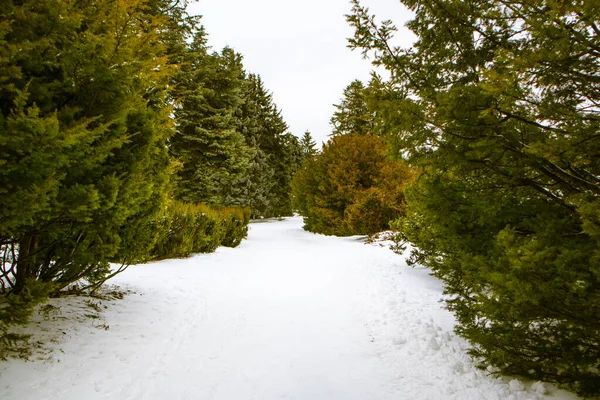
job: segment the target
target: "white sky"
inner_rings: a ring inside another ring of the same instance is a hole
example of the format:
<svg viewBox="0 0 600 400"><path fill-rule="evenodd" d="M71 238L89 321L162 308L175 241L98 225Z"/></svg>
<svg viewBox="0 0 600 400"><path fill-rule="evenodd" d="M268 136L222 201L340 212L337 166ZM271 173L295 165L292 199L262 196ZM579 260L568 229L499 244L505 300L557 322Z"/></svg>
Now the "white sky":
<svg viewBox="0 0 600 400"><path fill-rule="evenodd" d="M354 79L360 79L367 83L372 66L369 61L363 59L359 51L352 51L347 48L347 38L353 36L353 30L345 20L345 14L350 13L351 7L349 0L199 0L189 6L190 13L202 15L202 20L209 37L209 43L216 51L227 45L244 55L244 65L247 71L261 75L267 89L273 93L274 100L293 134L300 136L308 129L317 143L325 142L331 130L329 121L334 111L333 103L339 103L345 87ZM401 31L398 35L403 45L410 45L413 36L403 26L411 14L396 0L363 0L362 4L370 8L379 20L392 19Z"/></svg>

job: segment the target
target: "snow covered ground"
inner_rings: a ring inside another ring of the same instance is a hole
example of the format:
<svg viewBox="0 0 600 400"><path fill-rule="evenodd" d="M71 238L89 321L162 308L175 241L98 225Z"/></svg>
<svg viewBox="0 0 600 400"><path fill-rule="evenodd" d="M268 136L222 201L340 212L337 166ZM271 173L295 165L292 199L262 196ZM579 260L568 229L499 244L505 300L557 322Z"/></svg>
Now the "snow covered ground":
<svg viewBox="0 0 600 400"><path fill-rule="evenodd" d="M396 399L514 399L573 399L577 397L546 384L494 378L476 369L465 352L468 345L452 333L454 319L440 302L442 286L423 269L408 268L402 258L384 247L364 244L360 238L332 238L303 232L301 218L251 224L249 239L236 249L219 249L216 253L131 267L109 283L129 293L122 299L55 298L38 314L30 329L40 344L32 361L13 360L0 363L0 400L182 399L264 400L277 399L339 399L343 400Z"/></svg>

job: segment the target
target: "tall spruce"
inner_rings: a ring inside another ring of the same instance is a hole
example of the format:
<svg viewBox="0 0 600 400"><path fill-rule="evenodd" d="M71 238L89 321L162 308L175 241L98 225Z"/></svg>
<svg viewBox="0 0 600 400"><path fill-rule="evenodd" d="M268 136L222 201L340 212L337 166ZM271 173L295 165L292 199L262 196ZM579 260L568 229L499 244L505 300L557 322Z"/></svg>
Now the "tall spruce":
<svg viewBox="0 0 600 400"><path fill-rule="evenodd" d="M248 146L254 150L254 156L251 161L247 185L247 194L254 218L291 215L290 186L291 177L298 167L298 143L295 137L287 132L288 128L282 117L281 112L274 103L272 96L266 89L260 76L253 74L247 74L243 88L243 102L237 112L237 130L242 133Z"/></svg>
<svg viewBox="0 0 600 400"><path fill-rule="evenodd" d="M449 307L458 318L457 331L473 343L472 354L505 372L566 384L583 394L600 394L600 220L598 212L600 205L600 52L600 9L595 2L549 0L511 1L402 0L416 15L407 25L418 37L412 49L395 48L389 43L395 29L390 21L377 27L372 16L356 0L349 20L356 30L351 45L373 54L376 62L391 71L392 103L385 104L389 123L396 120L388 134L411 163L420 167L420 176L408 194L410 217L399 222L409 240L415 244L414 260L430 267L445 283Z"/></svg>
<svg viewBox="0 0 600 400"><path fill-rule="evenodd" d="M347 134L357 134L362 135L374 133L375 123L375 119L373 113L369 110L366 98L364 84L359 80L355 80L348 85L344 90L343 95L344 96L340 103L334 106L336 110L330 121L332 126L332 136Z"/></svg>
<svg viewBox="0 0 600 400"><path fill-rule="evenodd" d="M300 169L303 160L298 138L291 133L288 132L280 136L280 144L278 148L279 152L275 153L275 167L277 183L274 192L275 201L273 211L273 216L289 216L293 215L292 197L292 190L291 183L295 173Z"/></svg>
<svg viewBox="0 0 600 400"><path fill-rule="evenodd" d="M185 54L181 68L174 78L175 89L171 92L176 102L174 113L176 121L176 133L169 142L170 153L180 161L181 165L175 190L176 199L192 203L202 203L212 205L246 205L249 201L245 192L250 161L254 155L252 149L245 143L244 138L236 129L236 121L235 114L242 103L242 88L244 79L241 55L227 47L219 53L209 52L204 31L198 31Z"/></svg>
<svg viewBox="0 0 600 400"><path fill-rule="evenodd" d="M309 131L305 131L299 143L302 154L303 160L312 158L317 154L316 143L313 139L311 134Z"/></svg>
<svg viewBox="0 0 600 400"><path fill-rule="evenodd" d="M272 97L266 90L260 76L253 74L248 74L245 78L242 92L243 102L237 113L237 129L244 137L247 145L254 149L254 156L251 161L247 183L247 189L252 218L270 216L273 200L273 189L276 185L275 178L275 172L271 150L273 146L272 143L280 132L268 128L273 108ZM285 124L281 132L286 129Z"/></svg>

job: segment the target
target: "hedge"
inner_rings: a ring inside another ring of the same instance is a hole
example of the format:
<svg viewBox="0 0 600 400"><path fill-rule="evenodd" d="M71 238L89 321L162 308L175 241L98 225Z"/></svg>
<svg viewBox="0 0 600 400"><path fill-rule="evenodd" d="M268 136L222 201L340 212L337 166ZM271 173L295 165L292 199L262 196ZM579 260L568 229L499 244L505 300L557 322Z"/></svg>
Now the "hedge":
<svg viewBox="0 0 600 400"><path fill-rule="evenodd" d="M155 244L151 252L152 259L157 260L186 257L194 253L209 253L215 251L218 246L237 247L247 235L250 212L248 208L235 208L231 207L215 208L204 205L179 202L173 202L166 209L159 219L155 222L156 236Z"/></svg>

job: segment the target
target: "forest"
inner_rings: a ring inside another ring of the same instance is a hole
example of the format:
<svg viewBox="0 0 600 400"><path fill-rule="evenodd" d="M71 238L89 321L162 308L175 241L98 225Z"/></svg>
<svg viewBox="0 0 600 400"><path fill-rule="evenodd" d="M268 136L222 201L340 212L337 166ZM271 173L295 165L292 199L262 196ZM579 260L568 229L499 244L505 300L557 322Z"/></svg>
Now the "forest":
<svg viewBox="0 0 600 400"><path fill-rule="evenodd" d="M396 252L410 252L410 263L428 267L444 284L446 306L457 318L456 332L471 343L470 353L481 367L498 373L557 383L584 396L600 395L600 80L600 5L590 0L400 0L415 16L407 25L417 38L410 49L393 45L397 28L391 20L381 22L357 0L352 0L347 20L355 32L348 45L370 59L376 69L369 82L350 81L332 117L330 140L319 150L308 131L300 138L291 133L260 75L245 70L242 55L229 47L215 52L198 16L187 15L185 2L169 0L6 0L0 12L0 355L17 339L7 328L27 321L35 306L66 291L92 291L129 265L237 246L247 236L249 219L302 215L306 230L324 235L351 236L393 231Z"/></svg>

